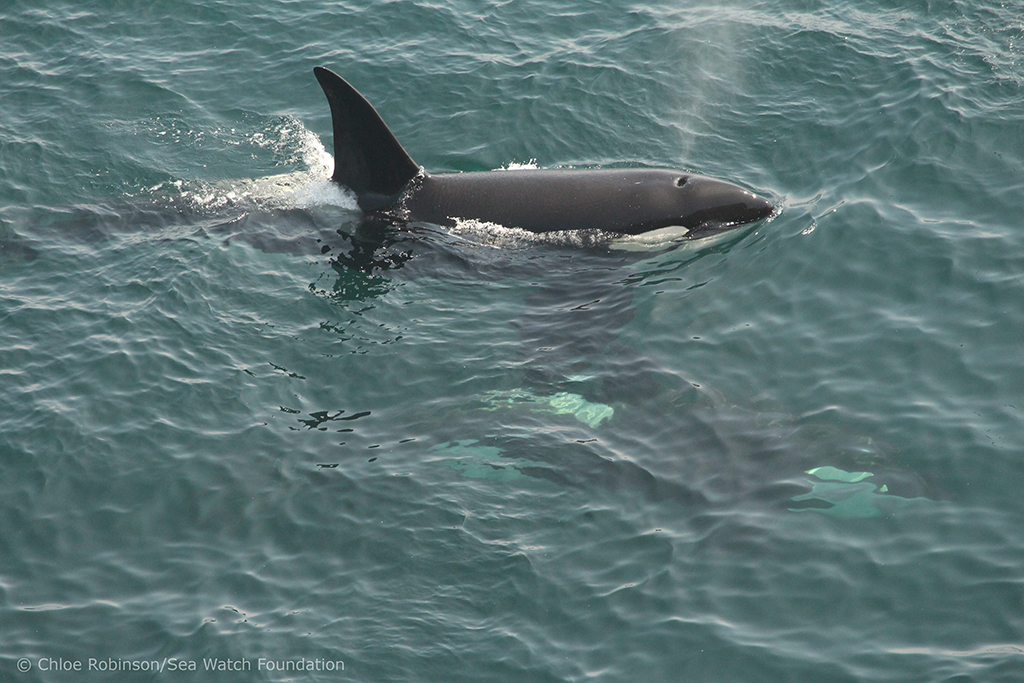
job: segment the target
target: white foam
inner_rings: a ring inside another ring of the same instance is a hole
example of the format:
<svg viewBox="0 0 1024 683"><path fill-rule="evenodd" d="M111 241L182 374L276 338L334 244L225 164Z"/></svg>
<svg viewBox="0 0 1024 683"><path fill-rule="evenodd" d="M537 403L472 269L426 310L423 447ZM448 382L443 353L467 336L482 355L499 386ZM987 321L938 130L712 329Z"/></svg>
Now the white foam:
<svg viewBox="0 0 1024 683"><path fill-rule="evenodd" d="M517 247L537 240L537 235L528 231L517 228L509 228L496 223L471 219L456 219L456 224L449 230L453 234L468 238L478 245L495 248Z"/></svg>
<svg viewBox="0 0 1024 683"><path fill-rule="evenodd" d="M537 159L531 159L527 163L510 162L504 166L500 167L495 170L538 170Z"/></svg>
<svg viewBox="0 0 1024 683"><path fill-rule="evenodd" d="M504 226L496 223L470 219L455 219L457 223L449 230L453 234L468 238L478 245L501 249L524 247L534 244L552 244L581 247L601 245L607 243L612 238L609 234L592 230L555 231L540 233L535 233L524 229Z"/></svg>
<svg viewBox="0 0 1024 683"><path fill-rule="evenodd" d="M145 193L154 194L170 191L177 194L176 199L197 210L210 211L232 208L251 210L274 208L310 208L320 206L331 206L358 212L358 205L353 193L330 180L335 162L317 135L306 129L299 120L287 116L268 129L251 133L245 141L255 146L271 150L283 163L304 165L307 169L252 179L244 178L213 182L198 180L162 183L147 189Z"/></svg>

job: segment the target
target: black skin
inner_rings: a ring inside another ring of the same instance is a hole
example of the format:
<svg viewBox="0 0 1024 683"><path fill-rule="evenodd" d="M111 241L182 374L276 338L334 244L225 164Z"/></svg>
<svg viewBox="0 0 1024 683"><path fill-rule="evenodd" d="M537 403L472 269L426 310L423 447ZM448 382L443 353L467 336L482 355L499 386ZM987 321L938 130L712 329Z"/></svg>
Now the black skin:
<svg viewBox="0 0 1024 683"><path fill-rule="evenodd" d="M576 170L549 169L545 170L516 170L474 173L429 175L414 179L399 206L410 220L443 224L455 219L473 219L538 233L565 231L593 230L611 234L634 235L674 226L686 228L688 238L698 238L769 216L775 208L769 201L730 183L705 177L658 169L622 169Z"/></svg>
<svg viewBox="0 0 1024 683"><path fill-rule="evenodd" d="M665 169L610 169L588 170L562 169L501 171L433 175L425 173L410 157L369 102L340 76L320 66L313 70L331 106L336 171L331 179L353 191L364 214L402 222L449 224L460 219L477 220L536 233L589 230L608 234L635 235L672 226L687 228L686 238L697 239L770 216L775 210L770 201L728 182Z"/></svg>

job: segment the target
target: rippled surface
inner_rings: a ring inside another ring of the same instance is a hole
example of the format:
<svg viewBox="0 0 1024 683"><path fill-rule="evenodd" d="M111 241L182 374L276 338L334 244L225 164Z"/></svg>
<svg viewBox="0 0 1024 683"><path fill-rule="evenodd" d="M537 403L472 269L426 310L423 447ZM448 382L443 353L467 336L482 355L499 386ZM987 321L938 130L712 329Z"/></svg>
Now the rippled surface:
<svg viewBox="0 0 1024 683"><path fill-rule="evenodd" d="M0 629L4 680L107 680L180 676L189 680L520 681L1012 681L1024 676L1021 465L1024 135L1024 20L1013 2L857 3L596 4L583 2L257 2L47 3L13 1L0 10ZM330 114L310 67L334 67L374 102L415 159L430 171L623 164L676 167L740 182L780 203L780 216L710 248L613 248L576 239L536 240L485 225L368 235L349 196L330 185ZM89 658L123 667L149 662L196 662L197 672L88 671ZM344 671L261 669L259 662L344 662ZM204 671L213 659L248 663L249 671Z"/></svg>

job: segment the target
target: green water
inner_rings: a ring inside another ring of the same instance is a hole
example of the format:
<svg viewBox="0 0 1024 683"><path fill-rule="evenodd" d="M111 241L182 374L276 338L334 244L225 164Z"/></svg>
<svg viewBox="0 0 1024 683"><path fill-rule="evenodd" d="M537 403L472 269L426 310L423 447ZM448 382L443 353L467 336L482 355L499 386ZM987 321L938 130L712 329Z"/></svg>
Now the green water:
<svg viewBox="0 0 1024 683"><path fill-rule="evenodd" d="M1024 7L1017 2L751 3L433 2L8 2L0 8L0 679L15 681L143 680L264 681L1018 681L1024 674L1024 505L1021 501L1024 388ZM310 69L332 67L373 101L415 160L431 171L626 165L680 168L735 181L774 199L781 215L710 248L622 250L571 239L539 240L473 225L390 232L377 250L363 240L353 200L329 183L330 113Z"/></svg>

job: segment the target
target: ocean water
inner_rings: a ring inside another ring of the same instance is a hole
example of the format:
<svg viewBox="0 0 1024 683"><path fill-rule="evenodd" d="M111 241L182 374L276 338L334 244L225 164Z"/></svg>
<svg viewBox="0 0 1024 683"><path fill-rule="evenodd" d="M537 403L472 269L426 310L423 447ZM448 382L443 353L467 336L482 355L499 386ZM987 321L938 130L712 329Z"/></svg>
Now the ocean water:
<svg viewBox="0 0 1024 683"><path fill-rule="evenodd" d="M154 2L5 0L0 15L0 679L18 681L1003 681L1024 679L1024 309L1024 7L1018 1L738 0L717 3L548 0ZM368 240L351 197L331 184L330 112L310 69L328 65L367 95L417 162L432 171L629 165L678 168L732 180L773 198L781 213L716 245L594 245L572 237L543 241L491 226L419 227Z"/></svg>

